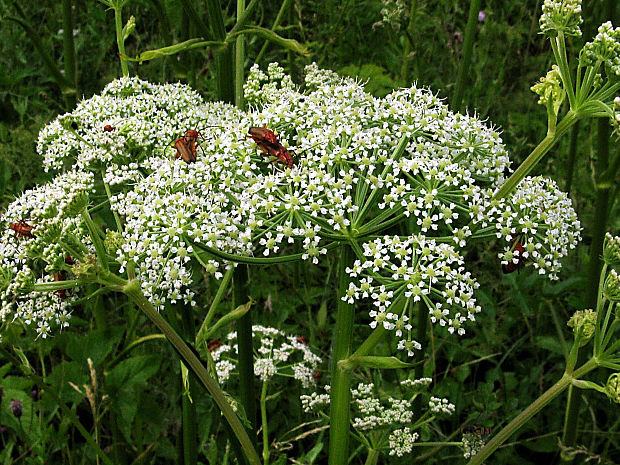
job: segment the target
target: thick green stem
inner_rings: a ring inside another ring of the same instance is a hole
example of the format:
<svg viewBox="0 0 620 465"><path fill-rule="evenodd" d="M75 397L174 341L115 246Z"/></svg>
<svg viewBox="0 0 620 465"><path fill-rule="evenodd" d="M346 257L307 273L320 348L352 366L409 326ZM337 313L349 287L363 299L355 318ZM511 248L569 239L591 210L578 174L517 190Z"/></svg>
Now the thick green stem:
<svg viewBox="0 0 620 465"><path fill-rule="evenodd" d="M349 357L351 353L351 344L354 322L355 309L353 305L346 302L340 298L346 293L350 281L348 275L345 271L352 261L354 256L350 246L344 246L338 267L340 275L339 280L336 325L333 340L333 345L331 361L332 365L332 380L330 396L330 429L329 452L329 465L344 465L348 463L349 451L350 405L351 397L350 392L351 372L340 367L338 362Z"/></svg>
<svg viewBox="0 0 620 465"><path fill-rule="evenodd" d="M418 303L414 309L416 312L417 319L416 340L421 344L421 348L419 351L415 350L415 359L419 362L425 360L428 321L429 319L429 314L425 305ZM422 412L422 396L416 396L413 405L414 418L420 417ZM415 367L414 373L416 379L424 378L424 363L418 363Z"/></svg>
<svg viewBox="0 0 620 465"><path fill-rule="evenodd" d="M119 53L119 57L121 64L121 68L123 77L129 76L127 61L121 57L126 54L125 50L123 33L122 14L122 7L118 6L119 7L114 7L116 36L117 44Z"/></svg>
<svg viewBox="0 0 620 465"><path fill-rule="evenodd" d="M249 431L250 437L254 438L257 423L256 418L256 403L255 382L253 358L252 321L250 309L240 318L236 322L238 352L239 392L241 402L250 425ZM248 279L248 267L245 265L239 265L234 269L233 282L233 309L248 302L249 298Z"/></svg>
<svg viewBox="0 0 620 465"><path fill-rule="evenodd" d="M242 423L228 402L223 392L197 356L172 327L160 314L143 294L138 281L132 280L123 287L123 291L165 335L169 341L177 351L184 362L194 373L213 398L241 445L248 460L251 465L261 465L260 459Z"/></svg>
<svg viewBox="0 0 620 465"><path fill-rule="evenodd" d="M235 104L238 108L243 109L245 104L244 99L243 87L244 83L244 61L245 57L244 44L244 38L243 34L240 34L235 41ZM245 0L237 0L237 17L238 19L243 15L245 8Z"/></svg>
<svg viewBox="0 0 620 465"><path fill-rule="evenodd" d="M555 131L549 133L531 153L527 158L515 171L510 177L493 196L494 199L500 199L506 196L513 191L522 179L529 174L536 165L548 152L568 129L579 119L579 114L570 109L565 116L555 129Z"/></svg>
<svg viewBox="0 0 620 465"><path fill-rule="evenodd" d="M588 284L585 294L584 308L596 308L599 291L600 272L602 264L601 257L607 221L610 186L602 186L596 185L597 192L595 203L595 210L591 227L592 235L592 241L590 247L588 269ZM570 395L566 407L563 435L563 443L567 446L572 446L576 443L579 411L581 406L581 396ZM609 121L605 118L600 118L598 122L597 150L598 155L595 180L608 168L609 154ZM582 351L577 363L582 363L584 355Z"/></svg>
<svg viewBox="0 0 620 465"><path fill-rule="evenodd" d="M565 190L570 197L574 173L574 169L576 157L578 139L579 131L579 122L577 121L573 127L571 133L569 144L567 164L566 175Z"/></svg>
<svg viewBox="0 0 620 465"><path fill-rule="evenodd" d="M482 465L485 460L514 433L518 430L529 420L540 411L569 386L570 386L572 381L586 374L598 366L595 360L591 360L575 371L573 376L566 374L555 384L539 397L490 440L468 463L468 465Z"/></svg>
<svg viewBox="0 0 620 465"><path fill-rule="evenodd" d="M380 450L370 449L368 451L367 459L366 457L365 465L376 465L380 456Z"/></svg>
<svg viewBox="0 0 620 465"><path fill-rule="evenodd" d="M194 376L190 373L186 373L186 379L184 379L183 369L181 374L182 390L182 423L183 433L182 437L183 443L183 449L184 465L196 465L198 453L198 434L197 429L195 396L197 392ZM187 339L193 338L195 333L195 325L191 307L187 306L181 309L182 315L183 330Z"/></svg>
<svg viewBox="0 0 620 465"><path fill-rule="evenodd" d="M63 47L65 79L70 82L73 88L74 92L69 92L64 94L66 105L66 110L70 111L76 106L77 82L77 66L75 56L75 49L73 33L72 4L72 0L62 0L63 22Z"/></svg>
<svg viewBox="0 0 620 465"><path fill-rule="evenodd" d="M470 5L467 24L465 32L463 48L463 56L460 64L458 76L452 101L452 107L456 112L460 111L462 99L464 91L465 83L469 74L477 23L481 4L481 0L471 0Z"/></svg>
<svg viewBox="0 0 620 465"><path fill-rule="evenodd" d="M268 384L266 380L262 386L260 402L261 420L262 430L263 450L262 454L263 458L263 465L269 465L269 458L270 454L269 449L268 424L267 411L266 406L267 388Z"/></svg>

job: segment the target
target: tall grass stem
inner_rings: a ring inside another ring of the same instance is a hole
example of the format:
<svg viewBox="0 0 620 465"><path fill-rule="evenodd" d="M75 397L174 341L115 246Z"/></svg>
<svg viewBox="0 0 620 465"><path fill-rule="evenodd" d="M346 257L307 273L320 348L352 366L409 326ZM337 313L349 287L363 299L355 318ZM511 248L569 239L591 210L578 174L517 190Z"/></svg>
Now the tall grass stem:
<svg viewBox="0 0 620 465"><path fill-rule="evenodd" d="M457 112L461 110L465 85L467 81L470 70L470 66L472 57L474 41L476 33L478 18L478 14L480 10L481 0L471 0L466 28L464 37L463 52L463 56L459 67L459 71L452 101L452 108Z"/></svg>

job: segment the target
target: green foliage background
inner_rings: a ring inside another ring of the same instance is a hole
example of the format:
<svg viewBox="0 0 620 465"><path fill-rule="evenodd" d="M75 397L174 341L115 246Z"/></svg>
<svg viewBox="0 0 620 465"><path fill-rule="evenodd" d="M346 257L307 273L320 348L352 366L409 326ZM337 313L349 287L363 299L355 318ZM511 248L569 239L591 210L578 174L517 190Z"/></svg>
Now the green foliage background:
<svg viewBox="0 0 620 465"><path fill-rule="evenodd" d="M478 326L464 338L433 337L425 374L434 378L437 395L448 397L458 407L453 419L430 425L422 439L432 438L432 430L444 431L446 440L458 441L460 428L467 423L497 431L562 374L564 353L570 337L565 321L582 303L589 230L583 231L584 245L566 261L562 280L553 284L527 270L503 276L492 246L472 252L467 258L482 283L478 296L484 309ZM21 343L34 369L76 414L89 431L98 431L101 448L118 464L143 463L177 463L180 459L180 380L178 359L165 343L155 338L121 355L128 342L155 330L125 303L106 296L76 312L69 330L48 340ZM449 99L459 69L468 2L453 0L417 0L408 40L402 29L376 25L382 16L380 0L296 0L278 32L309 46L312 55L303 58L269 45L260 65L279 60L293 76L300 76L304 65L315 60L319 65L365 81L367 90L378 97L415 81ZM467 108L503 131L503 138L517 166L546 133L546 114L529 88L550 66L549 44L537 33L541 0L490 0L483 2L484 20L479 22L471 71L463 100ZM62 95L21 27L5 18L16 14L11 0L0 5L0 194L4 206L26 188L46 180L35 146L39 129L67 109ZM95 454L48 395L34 401L27 395L38 382L20 373L0 355L0 383L5 393L0 409L0 424L19 434L2 433L3 463L95 463ZM337 297L329 281L331 263L320 269L295 264L254 271L249 282L251 294L258 302L254 310L254 321L305 336L326 360ZM87 99L120 73L111 11L93 0L74 1L79 96ZM123 17L136 16L137 27L126 43L128 56L196 37L196 26L178 0L135 0L126 5ZM295 426L305 421L298 399L299 388L283 385L271 404L276 463L287 463L286 456L308 463L325 463L326 432L321 430L295 441ZM559 398L516 435L511 446L499 450L489 463L522 464L557 461L557 442L562 426L565 398ZM600 457L605 463L620 463L620 418L607 399L595 394L588 396L578 443L582 448L577 459ZM130 73L155 82L180 81L191 84L208 98L215 96L214 59L209 51L194 51L140 64L130 63ZM198 393L195 398L199 421L199 462L214 464L233 460L221 432L222 426L209 397ZM58 0L21 5L55 62L62 63L62 17ZM593 188L590 176L576 176L571 194L583 224L591 224ZM564 184L568 137L536 168ZM589 173L596 156L591 144L595 126L583 125L580 132L576 173ZM419 451L418 463L465 463L457 448ZM262 2L253 16L252 23L270 28L281 4L272 0ZM385 391L398 388L395 375L362 372L360 380L373 381ZM586 2L585 39L599 19L598 2ZM246 70L253 62L264 42L255 36L246 45ZM25 409L20 422L10 414L8 400L22 399ZM620 226L617 200L610 205L610 230L617 233ZM88 360L92 360L99 386L90 404L84 386L94 387ZM183 333L182 308L171 308L167 317ZM217 289L207 280L202 284L206 307ZM230 26L234 19L235 2L222 2ZM367 326L364 308L359 310L359 335ZM407 459L394 459L389 463L412 463ZM202 1L194 6L204 14ZM390 352L387 343L377 351ZM352 461L363 463L363 454ZM290 415L277 415L284 408Z"/></svg>

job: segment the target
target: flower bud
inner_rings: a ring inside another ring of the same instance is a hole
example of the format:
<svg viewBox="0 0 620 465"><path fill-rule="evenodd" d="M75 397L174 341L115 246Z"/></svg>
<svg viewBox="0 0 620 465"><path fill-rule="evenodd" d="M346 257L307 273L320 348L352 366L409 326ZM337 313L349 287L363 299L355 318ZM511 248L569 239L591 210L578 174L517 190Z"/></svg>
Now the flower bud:
<svg viewBox="0 0 620 465"><path fill-rule="evenodd" d="M603 259L606 264L610 266L615 266L620 265L620 236L613 237L610 233L606 233L604 241L603 250Z"/></svg>
<svg viewBox="0 0 620 465"><path fill-rule="evenodd" d="M613 302L620 302L620 277L616 271L612 269L610 273L606 277L603 288L603 295L608 301Z"/></svg>
<svg viewBox="0 0 620 465"><path fill-rule="evenodd" d="M532 86L530 89L540 97L538 103L545 106L551 101L553 105L554 111L556 115L565 97L565 92L562 86L562 82L558 65L553 65L552 69L543 77L541 77L539 82Z"/></svg>
<svg viewBox="0 0 620 465"><path fill-rule="evenodd" d="M620 403L620 373L614 373L609 376L608 380L605 387L605 392L610 399L611 400L616 403Z"/></svg>
<svg viewBox="0 0 620 465"><path fill-rule="evenodd" d="M23 410L22 402L20 400L12 399L9 405L10 410L11 409L14 416L19 419L22 416Z"/></svg>
<svg viewBox="0 0 620 465"><path fill-rule="evenodd" d="M36 386L35 386L32 390L30 394L31 399L35 402L37 402L38 401L40 396L40 392Z"/></svg>
<svg viewBox="0 0 620 465"><path fill-rule="evenodd" d="M580 53L579 57L579 61L582 67L595 66L601 62L605 65L606 71L608 76L620 76L620 60L617 59L620 52L620 28L614 28L611 21L602 24L598 29L598 33L592 41L585 44Z"/></svg>
<svg viewBox="0 0 620 465"><path fill-rule="evenodd" d="M581 0L545 0L542 7L542 14L539 23L542 32L550 37L555 37L559 31L568 36L581 36L580 24L584 21L581 16Z"/></svg>
<svg viewBox="0 0 620 465"><path fill-rule="evenodd" d="M132 34L135 29L136 25L135 17L132 14L128 20L122 31L123 42L124 41Z"/></svg>
<svg viewBox="0 0 620 465"><path fill-rule="evenodd" d="M107 229L104 241L104 245L107 252L112 256L116 256L118 250L120 250L124 242L123 238L121 233L108 229Z"/></svg>
<svg viewBox="0 0 620 465"><path fill-rule="evenodd" d="M590 309L576 311L574 314L569 320L567 324L569 327L573 328L573 332L575 336L580 335L580 346L586 345L594 333L596 327L597 313Z"/></svg>

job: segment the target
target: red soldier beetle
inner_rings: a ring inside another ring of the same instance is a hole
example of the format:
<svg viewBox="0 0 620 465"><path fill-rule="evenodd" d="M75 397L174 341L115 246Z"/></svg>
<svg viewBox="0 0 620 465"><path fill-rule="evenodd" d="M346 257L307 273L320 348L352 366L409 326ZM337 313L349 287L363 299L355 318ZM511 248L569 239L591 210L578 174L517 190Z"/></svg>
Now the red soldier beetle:
<svg viewBox="0 0 620 465"><path fill-rule="evenodd" d="M103 130L105 131L103 132L111 132L115 130L116 128L110 125L106 125Z"/></svg>
<svg viewBox="0 0 620 465"><path fill-rule="evenodd" d="M222 345L221 340L218 338L208 341L207 346L207 350L208 348L209 352L213 352L216 349Z"/></svg>
<svg viewBox="0 0 620 465"><path fill-rule="evenodd" d="M502 271L504 274L508 274L520 269L524 267L526 258L523 256L525 249L519 237L513 241L512 250L514 252L518 252L518 261L516 264L512 259L506 264L502 264Z"/></svg>
<svg viewBox="0 0 620 465"><path fill-rule="evenodd" d="M297 336L297 342L307 345L308 343L309 342L307 337L303 336L299 336L298 338Z"/></svg>
<svg viewBox="0 0 620 465"><path fill-rule="evenodd" d="M271 130L264 127L250 127L248 138L251 138L266 155L264 155L274 157L272 161L277 161L284 165L288 168L292 168L294 165L293 157L288 149L283 146L279 141L276 134Z"/></svg>
<svg viewBox="0 0 620 465"><path fill-rule="evenodd" d="M67 273L63 270L56 272L53 275L53 280L57 282L62 281L66 281L67 279ZM65 300L67 297L67 290L65 289L59 289L54 291L61 299Z"/></svg>
<svg viewBox="0 0 620 465"><path fill-rule="evenodd" d="M10 225L10 229L14 231L18 238L34 238L32 231L36 228L27 224L23 219Z"/></svg>
<svg viewBox="0 0 620 465"><path fill-rule="evenodd" d="M173 147L177 149L177 153L175 156L175 160L180 158L187 163L192 163L196 161L196 143L201 134L195 130L188 130L183 137L175 139L173 143Z"/></svg>

